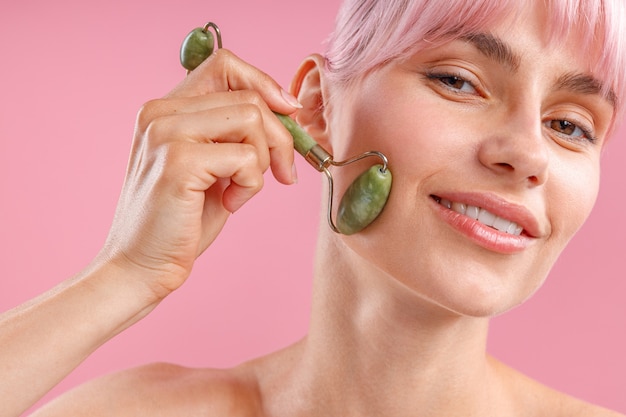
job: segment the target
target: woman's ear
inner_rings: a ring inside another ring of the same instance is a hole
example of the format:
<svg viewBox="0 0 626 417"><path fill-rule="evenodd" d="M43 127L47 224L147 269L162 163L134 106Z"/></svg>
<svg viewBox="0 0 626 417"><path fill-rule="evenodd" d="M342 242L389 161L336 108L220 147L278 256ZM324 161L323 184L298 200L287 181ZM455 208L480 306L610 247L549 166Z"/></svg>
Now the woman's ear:
<svg viewBox="0 0 626 417"><path fill-rule="evenodd" d="M314 54L309 56L302 62L293 79L290 88L290 93L296 97L303 107L296 112L295 119L299 125L303 127L317 142L329 152L332 152L328 139L327 122L325 112L325 105L326 93L324 82L323 69L325 65L325 60L320 54Z"/></svg>

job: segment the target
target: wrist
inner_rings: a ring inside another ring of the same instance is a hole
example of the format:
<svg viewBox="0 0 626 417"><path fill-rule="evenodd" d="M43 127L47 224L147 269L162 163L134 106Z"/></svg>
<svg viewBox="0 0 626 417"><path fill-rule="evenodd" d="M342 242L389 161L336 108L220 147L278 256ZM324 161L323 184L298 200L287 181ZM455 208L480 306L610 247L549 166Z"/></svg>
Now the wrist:
<svg viewBox="0 0 626 417"><path fill-rule="evenodd" d="M120 257L115 257L100 253L89 265L78 274L71 285L76 287L79 292L87 294L83 299L91 305L91 309L102 313L100 319L91 320L93 330L104 337L103 342L124 330L143 318L153 310L169 293L152 284L150 272L136 266ZM102 327L98 329L93 324L100 323Z"/></svg>
<svg viewBox="0 0 626 417"><path fill-rule="evenodd" d="M108 279L117 281L140 300L147 305L157 304L178 288L190 273L180 266L165 262L160 262L156 265L146 265L136 261L122 250L105 247L96 257L92 263L93 269L101 272L105 275L109 275Z"/></svg>

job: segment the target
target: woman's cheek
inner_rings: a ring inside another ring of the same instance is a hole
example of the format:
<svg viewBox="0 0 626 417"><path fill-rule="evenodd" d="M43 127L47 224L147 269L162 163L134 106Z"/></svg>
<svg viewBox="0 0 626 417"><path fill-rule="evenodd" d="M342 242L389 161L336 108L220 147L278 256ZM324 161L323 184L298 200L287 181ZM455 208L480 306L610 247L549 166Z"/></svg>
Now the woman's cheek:
<svg viewBox="0 0 626 417"><path fill-rule="evenodd" d="M560 245L564 246L582 226L589 216L595 204L599 189L599 164L590 162L586 164L560 164L558 169L553 170L550 175L553 182L552 186L547 187L548 206L551 210L550 217L552 221L552 234L560 237Z"/></svg>
<svg viewBox="0 0 626 417"><path fill-rule="evenodd" d="M460 139L467 136L465 130L461 131L462 123L451 125L441 118L447 110L440 108L441 104L417 88L412 92L411 86L399 82L393 83L381 77L372 76L364 84L359 94L360 98L355 104L354 109L351 135L353 139L351 149L345 152L357 152L365 150L377 150L386 154L389 159L392 169L401 170L410 169L414 174L422 170L429 171L428 165L451 158Z"/></svg>

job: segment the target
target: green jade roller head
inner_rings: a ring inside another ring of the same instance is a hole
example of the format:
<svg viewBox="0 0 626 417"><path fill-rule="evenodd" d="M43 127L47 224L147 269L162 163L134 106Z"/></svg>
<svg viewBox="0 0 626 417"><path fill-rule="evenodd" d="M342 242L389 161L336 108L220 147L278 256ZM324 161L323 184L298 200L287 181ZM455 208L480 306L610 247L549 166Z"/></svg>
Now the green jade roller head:
<svg viewBox="0 0 626 417"><path fill-rule="evenodd" d="M315 168L327 176L329 184L329 204L327 217L331 229L338 233L349 235L356 233L362 230L374 221L382 211L386 203L391 189L392 177L386 156L379 151L369 151L344 161L334 161L332 155L324 149L300 126L290 116L274 113L291 134L294 141L294 148ZM189 71L194 69L214 52L214 37L209 28L214 29L219 50L222 46L221 34L218 27L210 21L204 27L195 29L190 32L182 43L180 54L180 60L183 67ZM346 190L340 202L336 218L336 224L333 220L333 178L329 166L341 167L369 157L377 157L383 162L372 166L357 177Z"/></svg>
<svg viewBox="0 0 626 417"><path fill-rule="evenodd" d="M212 54L214 50L214 38L213 33L208 29L211 28L215 31L218 42L218 49L222 47L221 34L219 28L214 23L210 22L201 28L195 28L188 34L181 45L180 54L180 61L182 66L189 71L191 71L201 64L204 60Z"/></svg>

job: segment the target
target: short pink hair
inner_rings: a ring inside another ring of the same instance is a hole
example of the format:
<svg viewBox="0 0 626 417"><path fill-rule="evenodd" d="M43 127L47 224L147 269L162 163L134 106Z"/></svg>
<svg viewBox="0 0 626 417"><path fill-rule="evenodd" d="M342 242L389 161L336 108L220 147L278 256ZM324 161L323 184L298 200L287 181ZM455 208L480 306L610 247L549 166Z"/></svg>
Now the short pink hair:
<svg viewBox="0 0 626 417"><path fill-rule="evenodd" d="M534 2L515 0L454 0L438 1L416 0L345 0L338 13L335 30L329 40L326 56L328 76L331 81L342 86L347 86L372 70L390 61L405 58L422 50L450 40L452 34L457 37L464 37L480 31L518 12L521 7L533 7ZM549 35L556 42L574 30L582 37L581 53L590 53L600 41L601 48L592 67L593 76L603 81L607 89L606 94L612 93L616 102L616 119L622 119L626 94L626 0L536 0L544 1L552 21Z"/></svg>

